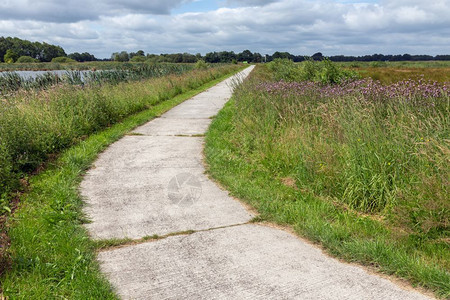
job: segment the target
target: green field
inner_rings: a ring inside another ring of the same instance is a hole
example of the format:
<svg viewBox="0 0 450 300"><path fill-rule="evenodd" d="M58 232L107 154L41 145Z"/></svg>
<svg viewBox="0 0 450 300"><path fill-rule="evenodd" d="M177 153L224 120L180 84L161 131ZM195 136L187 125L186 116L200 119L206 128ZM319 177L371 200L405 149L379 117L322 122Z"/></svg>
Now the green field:
<svg viewBox="0 0 450 300"><path fill-rule="evenodd" d="M325 247L329 253L345 259L371 266L382 272L404 278L413 284L427 288L444 298L450 296L450 204L449 197L450 113L449 84L428 83L424 80L384 85L368 79L347 80L355 74L345 72L327 63L312 63L306 66L277 61L275 64L258 66L245 83L236 89L233 99L214 121L208 133L205 151L211 174L236 196L254 206L261 214L260 219L291 226L301 235Z"/></svg>

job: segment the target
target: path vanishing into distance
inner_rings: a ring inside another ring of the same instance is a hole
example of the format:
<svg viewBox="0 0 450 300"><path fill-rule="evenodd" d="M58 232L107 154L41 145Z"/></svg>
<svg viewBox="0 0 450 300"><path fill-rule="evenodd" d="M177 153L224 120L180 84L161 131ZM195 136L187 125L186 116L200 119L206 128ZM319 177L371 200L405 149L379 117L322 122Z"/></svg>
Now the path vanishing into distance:
<svg viewBox="0 0 450 300"><path fill-rule="evenodd" d="M370 273L362 267L341 262L324 254L320 249L300 239L291 233L264 224L252 223L254 214L220 188L205 175L202 152L204 140L203 136L211 121L231 96L230 82L234 79L228 79L177 106L163 115L136 129L103 152L86 175L81 185L81 193L86 203L85 212L92 222L86 225L92 238L97 240L130 238L137 241L98 252L98 258L101 268L114 287L118 295L124 299L396 299L430 299L416 291L404 289L389 280ZM245 78L254 67L250 67L240 73L239 78ZM156 235L162 238L153 240L146 239Z"/></svg>

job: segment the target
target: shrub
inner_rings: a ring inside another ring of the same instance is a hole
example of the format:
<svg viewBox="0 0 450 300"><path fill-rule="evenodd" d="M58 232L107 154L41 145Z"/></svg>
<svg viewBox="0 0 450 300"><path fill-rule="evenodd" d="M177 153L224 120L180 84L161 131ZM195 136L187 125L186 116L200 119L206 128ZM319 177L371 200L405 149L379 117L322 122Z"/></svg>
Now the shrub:
<svg viewBox="0 0 450 300"><path fill-rule="evenodd" d="M56 57L51 60L52 63L72 63L76 62L75 60L68 57Z"/></svg>
<svg viewBox="0 0 450 300"><path fill-rule="evenodd" d="M134 56L129 60L132 62L145 62L147 59L147 57L145 56L136 55L138 56Z"/></svg>
<svg viewBox="0 0 450 300"><path fill-rule="evenodd" d="M319 82L323 84L336 84L345 80L357 78L357 73L353 71L343 69L328 59L325 58L320 61L315 61L310 58L299 64L295 64L292 60L284 59L276 59L267 64L267 68L272 72L272 76L274 80L278 81L282 80L287 82L300 81L310 81Z"/></svg>
<svg viewBox="0 0 450 300"><path fill-rule="evenodd" d="M38 63L41 62L37 59L33 58L29 56L21 56L17 59L16 63Z"/></svg>
<svg viewBox="0 0 450 300"><path fill-rule="evenodd" d="M5 56L4 54L4 59L5 63L13 63L18 59L18 55L13 50L9 49L6 52Z"/></svg>
<svg viewBox="0 0 450 300"><path fill-rule="evenodd" d="M298 81L302 80L301 71L299 67L291 60L278 58L267 64L267 67L271 70L273 74L273 78L278 81L282 80L287 81Z"/></svg>
<svg viewBox="0 0 450 300"><path fill-rule="evenodd" d="M206 69L210 66L203 60L198 60L195 65L195 68L200 70L205 69Z"/></svg>

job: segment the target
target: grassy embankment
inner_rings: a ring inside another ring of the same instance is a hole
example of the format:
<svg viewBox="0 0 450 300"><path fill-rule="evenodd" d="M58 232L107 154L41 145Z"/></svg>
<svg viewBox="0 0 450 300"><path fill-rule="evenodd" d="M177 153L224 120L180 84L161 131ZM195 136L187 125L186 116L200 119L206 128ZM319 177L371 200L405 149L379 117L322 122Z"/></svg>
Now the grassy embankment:
<svg viewBox="0 0 450 300"><path fill-rule="evenodd" d="M99 272L95 257L96 244L89 239L85 230L81 225L85 220L81 211L82 203L78 193L78 186L82 175L99 153L130 130L161 114L176 105L211 86L238 70L240 66L230 65L204 70L196 70L183 75L173 75L136 82L110 84L89 88L66 86L27 95L23 99L19 94L15 101L9 99L8 108L1 111L1 128L10 128L2 132L2 142L6 140L8 145L2 148L2 174L7 186L20 188L17 183L28 183L25 194L19 195L20 201L19 209L8 217L7 224L1 229L7 231L11 244L3 263L11 260L11 265L1 278L4 297L29 299L52 299L57 298L80 299L111 299L115 298L108 284ZM30 177L26 174L46 160L46 167L37 174Z"/></svg>
<svg viewBox="0 0 450 300"><path fill-rule="evenodd" d="M281 68L258 66L247 81L236 89L234 96L214 121L207 135L205 152L210 173L235 195L255 207L261 214L260 219L292 226L298 234L318 243L335 256L375 267L379 271L409 280L412 284L425 287L444 298L450 296L450 242L449 237L450 205L448 189L449 185L449 124L449 88L435 84L406 82L388 86L383 86L367 80L331 85L308 81L296 82L291 78L308 77L306 69L292 70L282 64ZM293 82L275 82L275 78L290 78ZM316 76L309 77L318 80L329 71L323 71ZM331 68L339 76L340 70Z"/></svg>

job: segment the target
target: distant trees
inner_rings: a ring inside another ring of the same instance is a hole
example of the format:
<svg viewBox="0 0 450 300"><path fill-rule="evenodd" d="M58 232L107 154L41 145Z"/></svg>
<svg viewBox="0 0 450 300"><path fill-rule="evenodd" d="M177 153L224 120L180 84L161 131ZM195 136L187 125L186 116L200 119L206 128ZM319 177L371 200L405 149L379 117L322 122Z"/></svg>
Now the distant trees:
<svg viewBox="0 0 450 300"><path fill-rule="evenodd" d="M287 59L294 60L294 55L293 55L288 52L280 52L276 51L271 57L271 60L280 59Z"/></svg>
<svg viewBox="0 0 450 300"><path fill-rule="evenodd" d="M244 50L244 51L238 54L237 56L237 60L243 62L241 61L253 62L253 53L249 50Z"/></svg>
<svg viewBox="0 0 450 300"><path fill-rule="evenodd" d="M249 50L245 50L242 52L237 54L233 51L229 52L230 51L212 52L207 53L204 57L205 62L212 63L230 63L234 61L238 61L241 62L246 61L251 63L262 62L264 57L259 53L253 53Z"/></svg>
<svg viewBox="0 0 450 300"><path fill-rule="evenodd" d="M10 49L9 53L7 57L10 62L12 58L15 62L20 56L28 56L43 62L47 62L51 61L55 57L66 56L64 49L59 46L53 45L43 42L44 43L36 42L31 42L27 40L23 40L15 37L0 37L0 61L5 61L5 56Z"/></svg>
<svg viewBox="0 0 450 300"><path fill-rule="evenodd" d="M81 53L75 52L70 54L69 53L68 57L76 61L80 62L93 61L97 61L98 59L93 55L87 52Z"/></svg>
<svg viewBox="0 0 450 300"><path fill-rule="evenodd" d="M135 53L133 52L129 54L129 59L132 61L144 61L146 60L144 51L143 50L139 50Z"/></svg>
<svg viewBox="0 0 450 300"><path fill-rule="evenodd" d="M125 51L121 51L120 53L118 52L113 53L111 56L111 60L120 62L124 62L129 61L130 58L128 53Z"/></svg>
<svg viewBox="0 0 450 300"><path fill-rule="evenodd" d="M239 53L228 51L211 52L207 53L203 56L199 53L194 55L189 53L157 54L147 54L142 50L129 53L126 51L117 52L113 53L109 59L102 59L123 62L131 61L134 62L145 62L158 63L162 62L175 63L194 63L200 60L203 60L208 63L222 63L241 62L246 61L250 63L269 62L275 59L289 59L295 62L300 62L305 60L306 56L302 55L294 55L288 52L282 52L276 51L272 55L266 54L254 53L247 49ZM58 57L67 57L79 62L92 61L100 60L93 55L87 52L80 53L76 52L67 55L62 47L42 42L33 42L15 37L0 37L0 62L16 62L20 59L21 62L30 61L30 57L34 61L49 62ZM408 54L394 55L372 54L374 55L352 56L337 55L328 57L331 61L338 62L365 61L365 62L376 61L415 61L446 60L450 61L450 55L412 55ZM326 57L320 52L317 52L310 57L314 60L321 61Z"/></svg>
<svg viewBox="0 0 450 300"><path fill-rule="evenodd" d="M314 54L310 57L314 60L317 61L321 61L325 58L321 52L318 52Z"/></svg>

